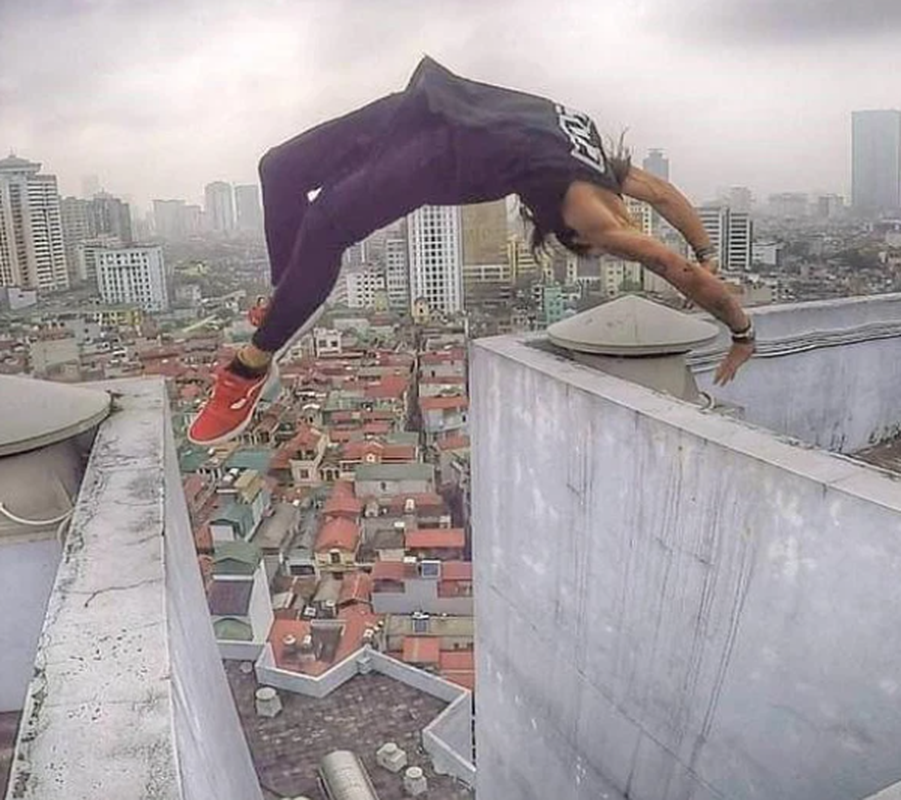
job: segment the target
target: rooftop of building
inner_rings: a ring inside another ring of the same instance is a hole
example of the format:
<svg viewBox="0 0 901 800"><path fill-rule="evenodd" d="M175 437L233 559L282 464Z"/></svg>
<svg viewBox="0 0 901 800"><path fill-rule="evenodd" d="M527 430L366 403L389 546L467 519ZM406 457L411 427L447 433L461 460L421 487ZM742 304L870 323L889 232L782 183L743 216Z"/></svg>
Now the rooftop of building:
<svg viewBox="0 0 901 800"><path fill-rule="evenodd" d="M312 798L321 798L316 781L316 771L323 756L337 748L355 751L366 767L381 800L405 800L401 775L391 774L376 764L376 750L387 742L393 742L406 751L409 764L422 767L429 781L428 800L470 800L472 793L452 778L435 775L428 758L419 749L420 732L445 709L445 702L381 674L358 675L321 700L288 692L279 692L284 711L274 718L258 717L255 712L254 694L258 686L254 676L243 674L234 661L227 668L229 680L266 800L281 800L286 797L306 796Z"/></svg>

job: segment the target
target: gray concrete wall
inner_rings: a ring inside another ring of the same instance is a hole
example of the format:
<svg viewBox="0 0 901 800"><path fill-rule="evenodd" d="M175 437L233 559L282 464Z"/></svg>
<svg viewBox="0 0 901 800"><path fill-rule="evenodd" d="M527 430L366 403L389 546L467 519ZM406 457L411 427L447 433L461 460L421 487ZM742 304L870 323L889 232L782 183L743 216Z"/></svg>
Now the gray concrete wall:
<svg viewBox="0 0 901 800"><path fill-rule="evenodd" d="M165 600L168 654L170 659L172 719L181 784L181 797L185 800L207 800L211 798L234 800L263 800L259 784L219 654L196 556L193 537L185 500L167 405L160 416L165 459L164 503L165 511L164 561L165 567ZM164 383L156 383L158 392L164 392Z"/></svg>
<svg viewBox="0 0 901 800"><path fill-rule="evenodd" d="M901 779L901 687L897 667L901 653L901 492L892 478L839 457L790 445L761 430L714 415L528 347L509 337L477 341L472 352L474 562L476 566L478 794L485 797L663 800L843 800L863 797Z"/></svg>
<svg viewBox="0 0 901 800"><path fill-rule="evenodd" d="M473 597L438 597L438 580L408 579L404 583L406 589L404 593L380 591L372 592L372 604L374 612L378 614L410 614L417 611L421 611L431 614L447 614L455 616L473 616Z"/></svg>
<svg viewBox="0 0 901 800"><path fill-rule="evenodd" d="M11 800L63 800L101 797L194 800L263 800L216 647L199 572L168 417L164 382L157 379L106 384L122 394L112 415L100 426L81 488L45 618L23 715L7 797Z"/></svg>
<svg viewBox="0 0 901 800"><path fill-rule="evenodd" d="M311 676L277 667L271 645L265 644L255 665L255 673L259 684L318 698L325 697L357 674L358 670L357 661L361 652L356 652L321 675Z"/></svg>
<svg viewBox="0 0 901 800"><path fill-rule="evenodd" d="M11 543L0 540L0 608L3 612L0 616L0 712L21 711L24 704L28 685L33 673L35 654L47 606L60 558L62 548L55 537L42 541Z"/></svg>
<svg viewBox="0 0 901 800"><path fill-rule="evenodd" d="M715 346L694 356L700 388L744 408L746 420L826 449L849 453L899 433L901 422L901 295L894 294L850 299L775 306L751 309L758 332L758 356L740 372L735 382L724 388L712 386L713 373L718 356L728 343L724 334Z"/></svg>
<svg viewBox="0 0 901 800"><path fill-rule="evenodd" d="M472 760L473 744L472 725L473 721L472 708L472 695L467 692L451 703L440 716L423 730L423 747L431 756L434 768L440 773L453 775L471 786L475 785L476 770Z"/></svg>

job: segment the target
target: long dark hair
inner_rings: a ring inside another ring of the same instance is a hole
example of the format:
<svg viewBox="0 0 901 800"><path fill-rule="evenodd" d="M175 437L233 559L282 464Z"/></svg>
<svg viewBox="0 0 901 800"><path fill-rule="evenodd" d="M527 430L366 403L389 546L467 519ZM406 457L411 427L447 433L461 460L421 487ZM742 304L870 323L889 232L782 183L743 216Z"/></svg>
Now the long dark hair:
<svg viewBox="0 0 901 800"><path fill-rule="evenodd" d="M591 246L574 242L575 233L567 228L560 230L552 230L545 226L540 217L519 197L519 214L522 221L529 229L529 245L533 256L537 261L548 248L548 237L553 234L559 243L568 250L580 256L588 255ZM627 129L624 129L616 142L610 136L606 137L605 160L608 167L612 171L618 187L622 185L631 167L631 152L624 142Z"/></svg>

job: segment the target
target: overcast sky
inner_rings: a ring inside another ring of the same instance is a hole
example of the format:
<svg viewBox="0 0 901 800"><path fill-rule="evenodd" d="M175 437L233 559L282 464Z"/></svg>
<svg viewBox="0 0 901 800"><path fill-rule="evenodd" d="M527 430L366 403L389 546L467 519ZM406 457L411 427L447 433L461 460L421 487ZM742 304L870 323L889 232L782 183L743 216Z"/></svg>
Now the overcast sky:
<svg viewBox="0 0 901 800"><path fill-rule="evenodd" d="M541 94L592 114L601 130L614 135L624 128L639 162L649 147L664 147L671 161L671 178L697 202L712 197L718 186L747 185L760 197L777 190L849 191L850 111L860 108L901 108L901 0L407 0L0 0L0 148L40 162L59 177L62 194L80 193L82 176L95 173L109 192L130 195L142 207L155 197L182 197L197 203L209 181L256 182L257 160L267 148L319 122L402 87L424 52L465 76Z"/></svg>

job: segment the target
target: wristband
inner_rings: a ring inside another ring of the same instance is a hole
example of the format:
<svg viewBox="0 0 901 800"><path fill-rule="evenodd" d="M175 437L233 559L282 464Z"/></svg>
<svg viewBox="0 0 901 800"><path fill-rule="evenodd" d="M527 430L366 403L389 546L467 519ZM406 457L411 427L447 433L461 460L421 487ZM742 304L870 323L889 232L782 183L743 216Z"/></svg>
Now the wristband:
<svg viewBox="0 0 901 800"><path fill-rule="evenodd" d="M751 320L748 325L744 330L736 332L733 330L731 338L734 343L753 343L756 339L756 331Z"/></svg>

